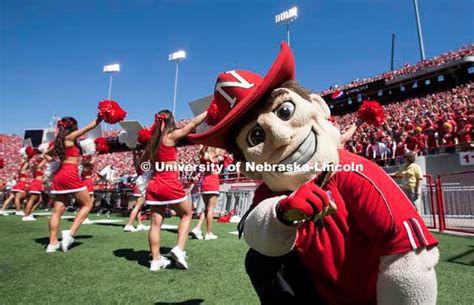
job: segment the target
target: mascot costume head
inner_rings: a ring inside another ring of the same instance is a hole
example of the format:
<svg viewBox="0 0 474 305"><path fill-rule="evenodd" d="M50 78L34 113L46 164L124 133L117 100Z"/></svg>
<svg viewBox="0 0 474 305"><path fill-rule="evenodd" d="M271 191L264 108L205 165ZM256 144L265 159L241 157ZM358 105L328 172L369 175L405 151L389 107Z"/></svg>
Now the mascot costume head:
<svg viewBox="0 0 474 305"><path fill-rule="evenodd" d="M190 135L190 139L197 143L226 149L234 154L234 162L241 162L240 169L247 176L264 182L256 191L252 206L240 224L245 239L251 248L246 259L246 270L262 303L301 302L311 297L310 303L333 304L436 304L436 278L434 267L438 259L437 242L426 228L422 220L405 195L384 171L374 163L340 149L341 137L339 130L331 123L329 107L321 97L302 87L295 80L295 64L292 52L286 43L282 43L280 53L265 77L245 70L234 70L219 74L206 121L210 128L203 132ZM245 163L285 166L263 171L249 170ZM348 165L362 169L351 171L323 170L329 164L335 169Z"/></svg>
<svg viewBox="0 0 474 305"><path fill-rule="evenodd" d="M325 101L319 96L302 87L294 80L295 72L294 58L287 44L282 44L281 52L265 78L249 71L235 70L222 73L217 80L214 98L209 107L207 123L215 126L206 132L190 136L194 141L207 145L225 148L233 152L237 160L258 163L279 164L312 165L308 171L274 171L254 172L246 171L245 167L239 168L249 177L260 180L264 180L273 191L294 191L302 184L315 176L319 165L338 162L337 148L340 141L339 131L329 122L330 112Z"/></svg>

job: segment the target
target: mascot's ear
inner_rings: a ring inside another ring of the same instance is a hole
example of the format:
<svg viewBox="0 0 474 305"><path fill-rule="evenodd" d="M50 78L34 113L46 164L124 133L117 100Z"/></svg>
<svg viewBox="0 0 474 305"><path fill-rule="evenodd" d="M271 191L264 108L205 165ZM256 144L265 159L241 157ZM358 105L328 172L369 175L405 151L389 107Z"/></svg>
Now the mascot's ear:
<svg viewBox="0 0 474 305"><path fill-rule="evenodd" d="M315 94L312 94L310 95L311 101L314 105L315 104L318 109L322 115L323 118L325 119L329 119L331 115L330 110L327 104L319 95Z"/></svg>

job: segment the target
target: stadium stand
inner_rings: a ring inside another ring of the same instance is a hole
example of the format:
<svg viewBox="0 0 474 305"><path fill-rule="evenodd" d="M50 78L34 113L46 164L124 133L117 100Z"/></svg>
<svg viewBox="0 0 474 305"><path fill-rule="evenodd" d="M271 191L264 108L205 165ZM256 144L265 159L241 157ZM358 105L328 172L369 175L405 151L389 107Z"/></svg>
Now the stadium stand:
<svg viewBox="0 0 474 305"><path fill-rule="evenodd" d="M376 161L381 165L393 165L404 158L401 158L406 150L415 150L422 154L435 154L441 152L453 152L457 150L466 150L473 149L472 145L474 118L474 83L471 81L439 91L428 89L428 93L404 99L392 100L384 105L387 118L385 124L378 129L364 124L355 134L352 140L346 143L346 149ZM474 45L469 45L457 50L448 52L427 60L412 64L406 64L400 69L384 73L373 77L360 80L355 80L343 86L338 86L319 93L325 97L337 91L349 89L383 80L392 80L421 71L426 68L439 66L474 54ZM6 180L16 173L21 160L18 152L22 144L22 137L15 135L0 134L0 158L4 160L4 166L0 170L0 179ZM122 148L113 153L98 155L96 166L96 172L113 163L118 177L122 177L122 181L128 181L135 175L132 153ZM194 145L178 147L179 163L184 164L194 164L198 162L198 146ZM335 123L344 131L356 119L354 112L345 113L335 110ZM103 136L119 145L116 140L121 130L116 129L106 129ZM189 119L178 121L178 127L188 123ZM189 179L194 173L182 175L183 180ZM96 173L96 183L99 177Z"/></svg>
<svg viewBox="0 0 474 305"><path fill-rule="evenodd" d="M331 94L337 91L358 87L362 85L383 79L391 80L401 76L413 73L426 68L440 65L445 63L451 61L467 56L474 54L474 44L470 44L472 45L465 46L457 50L448 52L434 57L430 59L418 62L414 64L405 64L399 69L383 73L376 76L362 79L358 79L354 80L347 84L341 86L337 85L332 86L328 89L322 91L317 94L324 95Z"/></svg>
<svg viewBox="0 0 474 305"><path fill-rule="evenodd" d="M456 144L461 151L471 148L471 140L474 136L474 130L472 126L474 122L474 83L471 82L449 90L428 95L424 97L408 99L397 103L393 103L383 106L386 113L386 122L379 128L364 124L356 132L351 141L346 143L346 149L370 159L382 159L381 165L385 165L388 159L402 158L407 149L417 151L421 154L434 154L440 152L454 152ZM356 113L349 113L336 118L338 125L347 127L356 120Z"/></svg>

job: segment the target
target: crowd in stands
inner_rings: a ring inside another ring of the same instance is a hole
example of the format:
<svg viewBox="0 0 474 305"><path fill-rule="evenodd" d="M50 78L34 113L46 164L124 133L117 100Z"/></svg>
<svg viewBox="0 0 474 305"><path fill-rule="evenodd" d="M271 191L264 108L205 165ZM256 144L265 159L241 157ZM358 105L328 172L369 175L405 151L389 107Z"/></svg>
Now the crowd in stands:
<svg viewBox="0 0 474 305"><path fill-rule="evenodd" d="M22 146L23 138L17 135L0 134L0 163L3 163L3 168L0 168L0 180L6 180L18 172L20 166L22 161L20 154L18 152Z"/></svg>
<svg viewBox="0 0 474 305"><path fill-rule="evenodd" d="M350 141L346 142L345 149L371 159L377 160L381 165L396 163L396 159L402 162L404 154L408 151L414 151L420 154L435 154L441 152L454 152L457 144L458 150L465 150L472 149L474 134L474 84L473 82L454 88L450 90L428 95L420 98L413 98L383 106L385 110L386 119L382 126L376 127L363 124L354 134ZM357 120L356 113L349 113L335 119L337 124L344 129Z"/></svg>
<svg viewBox="0 0 474 305"><path fill-rule="evenodd" d="M385 123L380 127L362 125L345 145L345 149L374 160L382 165L401 162L406 151L415 151L420 154L435 154L439 152L453 152L457 149L462 150L473 149L471 140L474 136L474 83L470 83L447 91L428 95L424 97L409 99L384 105L386 116ZM388 72L368 79L356 80L346 85L329 89L320 93L322 95L329 94L336 91L358 86L379 79L390 79L414 72L427 67L434 66L469 55L474 55L474 44L458 49L415 64L405 65L400 69ZM109 184L98 173L107 166L113 165L119 185L127 185L136 174L134 169L132 152L115 152L97 156L95 168L95 179L102 186ZM22 160L18 152L22 145L22 137L15 135L0 134L0 181L6 181L17 173ZM195 164L199 162L198 146L194 145L178 147L178 163L185 164ZM355 112L335 118L335 123L343 131L356 121ZM118 137L121 129L112 129L108 124L104 129L104 137ZM185 125L190 119L178 121L178 127ZM183 180L192 178L188 175L182 175Z"/></svg>
<svg viewBox="0 0 474 305"><path fill-rule="evenodd" d="M470 55L474 55L474 44L470 44L472 45L465 46L457 50L448 52L423 61L420 61L414 64L405 64L399 69L394 70L390 71L371 77L360 79L356 79L349 83L341 86L335 85L326 90L319 92L319 94L323 96L329 94L339 91L357 87L361 86L368 83L382 79L390 80L404 75L410 74L429 67L436 66L443 64L449 61L455 60Z"/></svg>

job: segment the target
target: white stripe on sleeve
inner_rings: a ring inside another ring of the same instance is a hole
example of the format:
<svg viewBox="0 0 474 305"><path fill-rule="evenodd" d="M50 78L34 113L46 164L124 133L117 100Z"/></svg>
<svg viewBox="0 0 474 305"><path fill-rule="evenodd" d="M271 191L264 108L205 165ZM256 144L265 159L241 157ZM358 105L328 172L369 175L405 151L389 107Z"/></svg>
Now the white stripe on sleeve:
<svg viewBox="0 0 474 305"><path fill-rule="evenodd" d="M417 246L413 237L413 235L410 226L407 221L404 221L403 224L408 234L409 239L412 247L412 249L417 249Z"/></svg>

